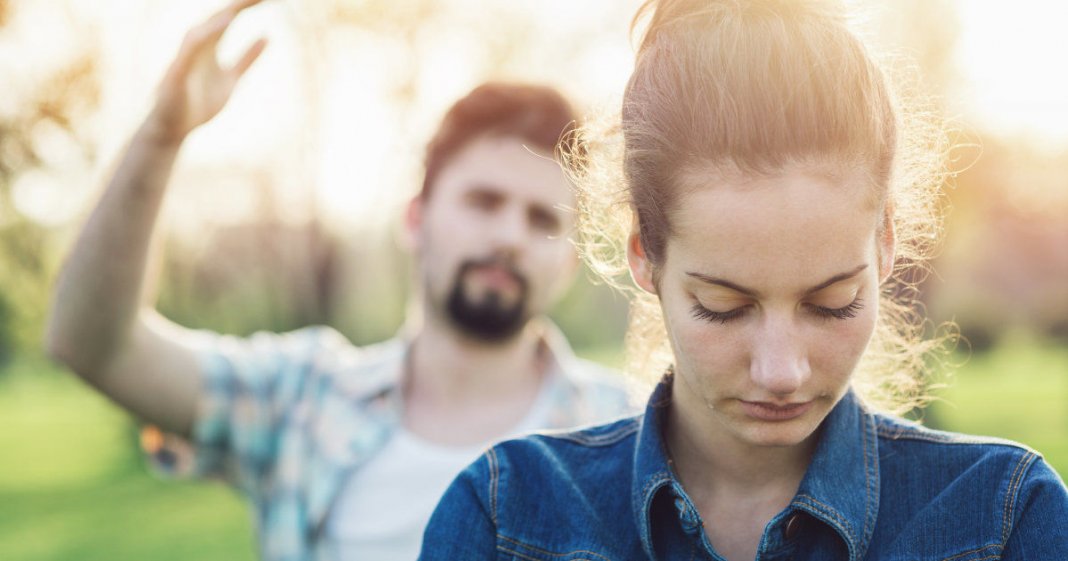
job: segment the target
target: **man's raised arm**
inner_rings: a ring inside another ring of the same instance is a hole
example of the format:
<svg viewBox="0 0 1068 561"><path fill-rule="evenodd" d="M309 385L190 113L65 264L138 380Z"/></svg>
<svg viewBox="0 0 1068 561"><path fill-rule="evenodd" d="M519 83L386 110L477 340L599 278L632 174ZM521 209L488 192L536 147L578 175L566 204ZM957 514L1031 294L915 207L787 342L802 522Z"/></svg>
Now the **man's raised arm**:
<svg viewBox="0 0 1068 561"><path fill-rule="evenodd" d="M47 353L65 364L92 385L141 418L181 434L188 434L192 427L199 388L198 363L190 339L185 330L154 312L155 290L145 279L154 227L178 150L190 132L216 115L227 102L238 80L263 51L265 40L259 40L231 67L221 68L215 58L218 41L238 12L262 0L238 0L189 32L161 84L155 106L131 140L102 197L83 228L59 275L46 335Z"/></svg>

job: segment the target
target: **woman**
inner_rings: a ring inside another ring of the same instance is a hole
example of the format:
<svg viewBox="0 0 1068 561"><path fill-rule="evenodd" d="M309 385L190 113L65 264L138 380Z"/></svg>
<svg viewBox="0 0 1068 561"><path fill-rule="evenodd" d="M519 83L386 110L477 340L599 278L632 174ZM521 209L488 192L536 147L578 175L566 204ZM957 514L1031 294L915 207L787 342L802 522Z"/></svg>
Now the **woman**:
<svg viewBox="0 0 1068 561"><path fill-rule="evenodd" d="M788 0L661 0L642 7L651 16L624 99L622 169L634 220L624 249L634 283L657 299L673 364L652 395L645 415L577 432L540 435L495 446L456 480L441 502L426 533L421 559L846 559L913 560L1068 559L1068 497L1063 482L1035 452L1012 443L932 431L874 411L913 406L921 380L915 369L932 342L920 342L898 282L921 264L936 225L937 174L920 173L930 154L915 149L929 144L899 110L883 74L829 2ZM594 159L583 178L613 165Z"/></svg>

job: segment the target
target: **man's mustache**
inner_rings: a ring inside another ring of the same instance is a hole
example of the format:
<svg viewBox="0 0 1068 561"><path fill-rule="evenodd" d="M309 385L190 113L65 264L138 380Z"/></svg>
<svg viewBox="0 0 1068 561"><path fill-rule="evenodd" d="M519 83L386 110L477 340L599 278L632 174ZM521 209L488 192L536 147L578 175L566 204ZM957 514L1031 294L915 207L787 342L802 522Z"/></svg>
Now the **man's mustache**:
<svg viewBox="0 0 1068 561"><path fill-rule="evenodd" d="M467 275L471 271L475 269L493 267L502 269L511 276L522 289L526 290L528 282L526 276L521 273L515 266L511 259L494 256L483 258L466 260L460 265L459 274L461 278Z"/></svg>

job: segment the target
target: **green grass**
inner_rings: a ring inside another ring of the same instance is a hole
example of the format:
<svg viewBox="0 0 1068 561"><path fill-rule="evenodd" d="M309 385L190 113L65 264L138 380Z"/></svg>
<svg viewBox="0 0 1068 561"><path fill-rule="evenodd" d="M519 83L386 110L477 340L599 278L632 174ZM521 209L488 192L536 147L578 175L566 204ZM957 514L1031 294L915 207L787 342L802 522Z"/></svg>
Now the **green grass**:
<svg viewBox="0 0 1068 561"><path fill-rule="evenodd" d="M23 358L0 372L0 503L0 559L25 561L184 560L192 559L250 561L256 558L250 520L245 505L231 490L218 483L164 481L146 471L136 447L136 426L123 412L72 377L57 371L44 360Z"/></svg>
<svg viewBox="0 0 1068 561"><path fill-rule="evenodd" d="M58 371L41 358L21 358L0 371L0 560L39 561L207 560L248 561L255 559L252 527L246 506L236 494L218 483L164 481L146 471L136 448L136 426L124 413L71 376ZM1068 348L1024 337L1005 342L990 352L969 358L951 379L951 385L928 412L928 423L944 429L1003 437L1023 442L1042 452L1063 477L1068 471ZM620 361L617 349L599 349L582 354L618 365Z"/></svg>

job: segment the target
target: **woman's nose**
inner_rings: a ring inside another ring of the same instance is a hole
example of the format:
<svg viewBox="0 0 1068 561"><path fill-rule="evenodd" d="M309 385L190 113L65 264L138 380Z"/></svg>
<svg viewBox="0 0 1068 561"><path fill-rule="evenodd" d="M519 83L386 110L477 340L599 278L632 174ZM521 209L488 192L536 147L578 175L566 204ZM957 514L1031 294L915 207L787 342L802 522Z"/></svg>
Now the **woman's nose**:
<svg viewBox="0 0 1068 561"><path fill-rule="evenodd" d="M799 329L790 317L765 317L763 325L752 348L750 375L753 382L773 395L784 396L794 393L800 390L811 374L807 349Z"/></svg>

